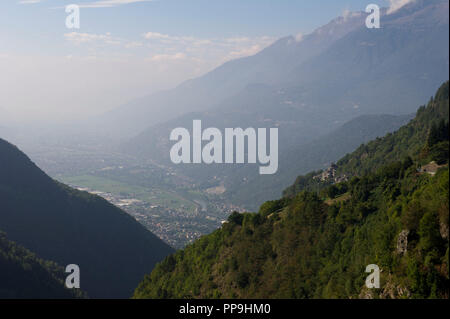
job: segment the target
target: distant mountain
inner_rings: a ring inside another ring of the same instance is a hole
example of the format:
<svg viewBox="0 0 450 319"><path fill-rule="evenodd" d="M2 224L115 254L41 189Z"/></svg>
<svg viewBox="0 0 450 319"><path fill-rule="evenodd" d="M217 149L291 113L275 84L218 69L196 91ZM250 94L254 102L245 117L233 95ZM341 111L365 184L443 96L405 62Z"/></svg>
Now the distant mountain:
<svg viewBox="0 0 450 319"><path fill-rule="evenodd" d="M0 299L64 299L79 298L85 296L78 289L70 290L64 287L64 279L68 274L64 274L64 268L53 262L44 261L28 250L13 242L8 240L4 233L0 233Z"/></svg>
<svg viewBox="0 0 450 319"><path fill-rule="evenodd" d="M228 62L203 76L186 82L176 88L136 100L94 120L96 131L106 130L112 134L124 138L141 133L144 129L191 112L201 112L219 108L240 114L270 107L274 110L287 108L296 110L295 122L302 120L316 126L320 135L326 133L326 128L333 128L356 116L364 114L403 114L413 112L416 101L428 98L449 75L448 70L449 63L448 46L449 27L448 20L448 0L417 0L390 14L382 10L381 29L366 29L365 24L366 13L354 12L333 20L328 24L303 37L287 37L279 40L256 55Z"/></svg>
<svg viewBox="0 0 450 319"><path fill-rule="evenodd" d="M133 101L94 120L97 129L105 128L113 133L129 136L137 134L150 126L190 112L195 112L213 108L224 100L237 94L251 84L274 84L280 82L290 70L314 56L322 52L344 36L356 28L360 27L365 19L361 13L357 15L352 15L346 18L340 17L332 21L327 25L322 27L315 32L301 38L290 36L280 39L256 55L230 61L222 65L201 77L186 81L174 89L161 92ZM332 28L333 32L327 32Z"/></svg>
<svg viewBox="0 0 450 319"><path fill-rule="evenodd" d="M32 163L27 156L14 146L0 138L0 227L10 239L32 251L42 258L54 261L63 266L70 264L78 264L81 272L81 289L85 290L91 298L125 298L130 296L133 288L143 275L173 250L126 213L99 197L72 189L53 180Z"/></svg>
<svg viewBox="0 0 450 319"><path fill-rule="evenodd" d="M280 298L315 299L319 298L342 299L370 298L393 299L418 298L447 299L449 294L449 197L448 146L449 86L448 82L442 86L428 105L420 108L412 121L395 132L364 145L338 162L338 172L347 174L349 180L340 181L317 178L314 172L298 179L282 199L264 203L257 214L232 214L221 228L168 257L147 276L136 289L134 298ZM376 265L380 271L380 289L368 289L365 284L367 265ZM305 179L316 183L315 187L305 187Z"/></svg>
<svg viewBox="0 0 450 319"><path fill-rule="evenodd" d="M292 70L286 77L286 94L297 96L297 100L308 106L320 109L322 113L332 114L335 119L351 116L356 112L360 114L373 113L405 114L413 111L413 106L419 101L428 99L444 80L448 80L449 54L449 14L449 2L440 0L420 0L412 2L392 14L384 14L381 19L381 29L358 28L333 44L325 51Z"/></svg>

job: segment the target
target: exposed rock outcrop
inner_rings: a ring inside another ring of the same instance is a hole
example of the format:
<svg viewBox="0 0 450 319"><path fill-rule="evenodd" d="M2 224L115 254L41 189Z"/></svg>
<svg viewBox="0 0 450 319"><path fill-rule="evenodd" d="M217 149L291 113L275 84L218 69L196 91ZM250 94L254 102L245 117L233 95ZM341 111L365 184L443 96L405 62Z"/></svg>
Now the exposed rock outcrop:
<svg viewBox="0 0 450 319"><path fill-rule="evenodd" d="M408 244L408 240L409 230L402 230L398 237L397 241L397 245L396 250L397 254L405 254L407 251Z"/></svg>

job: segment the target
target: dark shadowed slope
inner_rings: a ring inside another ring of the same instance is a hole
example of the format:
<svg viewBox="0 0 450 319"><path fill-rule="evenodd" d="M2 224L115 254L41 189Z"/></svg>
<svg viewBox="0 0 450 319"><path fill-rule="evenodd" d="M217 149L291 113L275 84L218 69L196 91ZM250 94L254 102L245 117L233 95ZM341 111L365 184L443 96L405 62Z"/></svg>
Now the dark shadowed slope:
<svg viewBox="0 0 450 319"><path fill-rule="evenodd" d="M107 298L124 298L129 297L136 283L159 261L172 252L171 248L147 230L131 217L102 198L74 190L51 179L29 160L27 156L14 146L0 138L0 229L8 234L9 238L36 253L42 258L54 261L61 265L76 264L81 268L81 288L88 292L90 297Z"/></svg>
<svg viewBox="0 0 450 319"><path fill-rule="evenodd" d="M83 293L77 289L71 290L64 287L64 279L68 274L64 274L64 268L53 262L42 260L30 251L11 241L9 241L4 233L0 232L0 299L66 299L84 297Z"/></svg>

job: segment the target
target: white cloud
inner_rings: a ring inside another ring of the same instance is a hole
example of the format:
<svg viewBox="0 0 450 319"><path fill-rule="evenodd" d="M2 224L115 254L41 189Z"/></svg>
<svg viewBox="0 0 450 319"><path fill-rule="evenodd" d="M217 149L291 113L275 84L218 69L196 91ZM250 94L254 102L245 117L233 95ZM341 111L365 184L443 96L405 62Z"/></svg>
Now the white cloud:
<svg viewBox="0 0 450 319"><path fill-rule="evenodd" d="M170 37L170 36L166 34L162 34L157 32L148 32L143 35L145 39L150 40L154 39L158 40L163 39L169 39Z"/></svg>
<svg viewBox="0 0 450 319"><path fill-rule="evenodd" d="M130 48L136 48L144 46L142 42L135 41L131 41L133 42L130 42L126 44L125 43L125 48L129 49Z"/></svg>
<svg viewBox="0 0 450 319"><path fill-rule="evenodd" d="M260 45L256 44L250 47L246 47L230 52L226 59L234 59L249 56L253 55L259 52L262 48Z"/></svg>
<svg viewBox="0 0 450 319"><path fill-rule="evenodd" d="M388 14L390 14L396 11L401 8L407 4L412 2L416 0L388 0L390 5L388 10L387 13Z"/></svg>
<svg viewBox="0 0 450 319"><path fill-rule="evenodd" d="M249 42L250 40L250 38L246 37L232 37L234 38L229 38L225 40L225 41L229 43L233 43L237 44Z"/></svg>
<svg viewBox="0 0 450 319"><path fill-rule="evenodd" d="M76 45L79 45L85 43L93 43L93 42L106 44L113 45L119 45L121 44L121 40L117 38L112 37L110 33L100 34L83 33L75 32L70 32L72 33L68 33L64 34L64 37L70 42Z"/></svg>
<svg viewBox="0 0 450 319"><path fill-rule="evenodd" d="M112 34L108 32L104 34L84 33L74 32L64 34L64 38L71 44L76 46L80 46L85 44L89 44L91 50L99 47L110 48L110 46L115 46L120 48L131 49L141 48L144 45L142 41L128 41L128 40L113 36Z"/></svg>
<svg viewBox="0 0 450 319"><path fill-rule="evenodd" d="M172 55L177 52L183 52L187 54L192 58L205 59L214 59L219 62L223 62L227 60L255 54L262 49L272 43L275 39L267 36L255 37L254 38L242 36L225 38L214 38L208 39L189 36L177 36L156 32L148 32L142 35L147 42L147 48L158 51L158 55L164 56L168 54Z"/></svg>
<svg viewBox="0 0 450 319"><path fill-rule="evenodd" d="M178 52L180 53L170 54L161 54L155 55L149 58L148 60L153 62L170 61L179 60L183 60L187 58L186 54L184 53Z"/></svg>
<svg viewBox="0 0 450 319"><path fill-rule="evenodd" d="M352 12L348 8L344 9L341 15L343 19L339 22L337 23L343 23L347 21L348 21L349 18L359 17L363 14L362 13L361 11L354 11Z"/></svg>
<svg viewBox="0 0 450 319"><path fill-rule="evenodd" d="M206 39L189 36L174 36L157 32L147 32L142 34L143 40L128 40L114 36L109 32L102 34L73 32L64 34L64 38L71 44L88 50L92 54L99 50L103 50L102 55L111 56L113 53L120 54L126 53L123 49L139 49L139 52L153 61L171 61L183 59L197 59L200 61L204 60L217 65L229 60L256 54L265 47L274 42L274 38L264 36L260 37L241 37L219 38ZM300 34L296 40L301 41Z"/></svg>
<svg viewBox="0 0 450 319"><path fill-rule="evenodd" d="M346 20L350 17L351 11L347 8L345 9L344 9L342 13L342 17L344 18L344 21L348 21Z"/></svg>
<svg viewBox="0 0 450 319"><path fill-rule="evenodd" d="M79 4L80 9L81 8L98 8L115 7L120 5L131 4L133 3L150 2L154 0L102 0L100 1L95 1L84 4Z"/></svg>

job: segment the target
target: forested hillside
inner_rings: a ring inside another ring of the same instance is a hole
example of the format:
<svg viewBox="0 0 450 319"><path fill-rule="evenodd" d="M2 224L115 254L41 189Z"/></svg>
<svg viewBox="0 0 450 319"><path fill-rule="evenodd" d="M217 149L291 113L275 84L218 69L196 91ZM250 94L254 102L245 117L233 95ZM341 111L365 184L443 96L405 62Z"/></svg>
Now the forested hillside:
<svg viewBox="0 0 450 319"><path fill-rule="evenodd" d="M401 160L407 157L411 157L415 161L417 165L425 164L434 159L439 163L448 161L448 122L449 114L448 99L449 93L448 82L440 87L435 96L431 98L427 106L421 106L418 110L415 118L407 124L394 133L388 133L385 137L376 139L366 144L361 145L357 150L345 156L337 162L337 170L336 175L349 177L362 175L374 172L387 164ZM284 191L284 196L294 195L304 189L317 189L334 182L332 181L319 182L313 178L320 172L315 172L304 176L299 176L294 184Z"/></svg>
<svg viewBox="0 0 450 319"><path fill-rule="evenodd" d="M135 287L145 274L155 265L174 250L146 229L128 214L99 197L72 189L51 179L33 163L19 149L0 138L0 230L5 232L9 239L23 246L44 259L54 261L64 267L70 264L76 264L80 267L81 287L92 298L125 298L130 297ZM0 280L0 289L4 288Z"/></svg>
<svg viewBox="0 0 450 319"><path fill-rule="evenodd" d="M25 298L30 299L58 299L77 298L86 296L78 290L69 290L64 287L64 279L67 274L64 273L64 268L53 262L48 261L44 261L28 250L7 239L6 235L0 231L0 299L21 299Z"/></svg>
<svg viewBox="0 0 450 319"><path fill-rule="evenodd" d="M265 203L256 214L233 213L223 227L164 260L144 280L135 291L134 298L261 298L449 298L448 222L449 217L448 186L449 181L448 162L448 81L440 89L426 107L421 107L414 120L394 133L363 146L338 162L337 177L342 177L337 184L335 178L321 180L315 172L299 178L282 199ZM366 268L370 264L377 264L381 269L381 289L369 290L365 288Z"/></svg>

